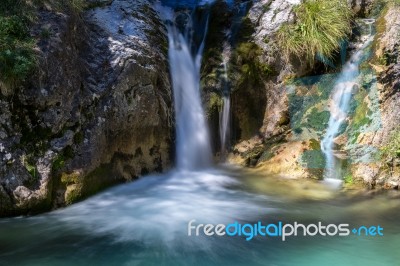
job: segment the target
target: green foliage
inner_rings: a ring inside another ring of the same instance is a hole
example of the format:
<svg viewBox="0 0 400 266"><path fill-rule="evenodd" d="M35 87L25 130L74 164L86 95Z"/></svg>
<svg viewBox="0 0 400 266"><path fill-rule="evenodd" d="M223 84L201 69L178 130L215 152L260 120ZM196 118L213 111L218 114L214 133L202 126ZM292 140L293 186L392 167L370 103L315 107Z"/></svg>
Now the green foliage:
<svg viewBox="0 0 400 266"><path fill-rule="evenodd" d="M0 9L0 80L10 87L15 86L19 81L23 81L31 71L35 64L35 57L33 51L34 43L29 34L29 9L25 1L16 1L6 0L6 2Z"/></svg>
<svg viewBox="0 0 400 266"><path fill-rule="evenodd" d="M352 175L350 174L351 175L346 175L344 178L344 183L346 184L350 184L348 185L354 184L354 179Z"/></svg>
<svg viewBox="0 0 400 266"><path fill-rule="evenodd" d="M35 163L32 156L30 155L31 156L22 155L21 158L21 162L25 167L32 177L32 178L36 179L38 175Z"/></svg>
<svg viewBox="0 0 400 266"><path fill-rule="evenodd" d="M313 64L316 56L318 55L324 58L332 58L333 52L337 51L341 43L351 31L351 23L352 15L346 0L307 0L294 8L295 20L294 24L285 24L277 31L277 42L287 60L293 55L301 59L305 59L309 64Z"/></svg>
<svg viewBox="0 0 400 266"><path fill-rule="evenodd" d="M326 128L329 121L330 116L330 112L328 111L318 111L318 110L315 106L311 111L307 118L305 126L308 127L313 128L317 131L322 131Z"/></svg>
<svg viewBox="0 0 400 266"><path fill-rule="evenodd" d="M8 88L13 88L17 85L22 82L31 74L35 67L37 62L34 50L35 44L35 40L30 36L29 28L34 22L36 18L36 9L43 6L58 11L65 11L70 10L75 13L82 11L86 4L84 0L64 0L60 1L50 0L35 0L31 1L25 0L2 0L0 7L0 81ZM48 29L44 29L39 36L45 38L50 38L50 33Z"/></svg>
<svg viewBox="0 0 400 266"><path fill-rule="evenodd" d="M400 128L397 128L391 135L387 144L382 147L381 146L380 152L381 158L385 160L386 161L390 161L396 158L400 158Z"/></svg>
<svg viewBox="0 0 400 266"><path fill-rule="evenodd" d="M371 116L372 112L369 107L367 102L368 92L364 90L360 90L355 97L355 101L353 101L350 107L350 112L352 116L349 135L350 137L351 143L355 143L358 137L363 131L372 121Z"/></svg>
<svg viewBox="0 0 400 266"><path fill-rule="evenodd" d="M59 154L55 159L52 164L52 172L56 172L62 169L65 165L65 156L64 158L63 154Z"/></svg>

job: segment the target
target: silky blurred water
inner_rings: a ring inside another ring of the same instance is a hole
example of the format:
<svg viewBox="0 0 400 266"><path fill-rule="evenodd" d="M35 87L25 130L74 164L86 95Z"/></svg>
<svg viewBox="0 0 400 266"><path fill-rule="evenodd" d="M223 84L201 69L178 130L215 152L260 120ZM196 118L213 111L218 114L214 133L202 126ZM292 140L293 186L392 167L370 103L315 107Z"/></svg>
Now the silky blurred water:
<svg viewBox="0 0 400 266"><path fill-rule="evenodd" d="M121 185L73 206L38 216L4 219L0 220L0 265L7 265L397 265L400 258L398 251L400 243L400 202L397 194L385 194L373 196L356 196L351 193L334 190L322 183L307 181L286 181L235 168L225 167L196 172L190 171L173 171L167 174L147 177L133 183ZM312 223L348 223L352 226L367 225L381 225L384 229L384 237L357 236L339 237L291 237L284 242L277 238L259 236L248 242L244 237L196 237L187 235L187 223L195 218L197 223L210 223L255 222L259 220L265 223L278 221Z"/></svg>
<svg viewBox="0 0 400 266"><path fill-rule="evenodd" d="M348 117L349 108L353 97L353 93L361 86L360 81L360 65L370 56L366 51L372 43L375 36L371 25L376 21L371 19L358 20L368 26L368 31L362 37L360 45L344 65L338 77L335 81L335 86L331 93L331 98L329 106L330 117L326 131L321 143L321 147L326 159L326 163L324 177L326 181L335 184L340 185L339 179L343 178L340 169L340 165L337 165L337 159L334 153L335 139L339 133L340 128Z"/></svg>

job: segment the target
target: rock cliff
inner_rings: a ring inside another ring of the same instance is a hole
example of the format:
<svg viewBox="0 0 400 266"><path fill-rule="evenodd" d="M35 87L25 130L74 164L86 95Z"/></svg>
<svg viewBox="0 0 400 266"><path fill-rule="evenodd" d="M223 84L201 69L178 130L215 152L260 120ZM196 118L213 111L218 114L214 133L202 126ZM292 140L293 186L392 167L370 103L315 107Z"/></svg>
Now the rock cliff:
<svg viewBox="0 0 400 266"><path fill-rule="evenodd" d="M2 88L0 125L0 216L32 213L49 209L71 203L88 196L110 185L134 179L151 172L164 170L170 166L172 133L171 94L166 54L167 45L164 27L149 1L116 1L91 1L85 9L78 13L69 9L57 10L50 4L37 8L37 19L31 29L31 34L36 41L36 51L39 63L36 71L27 81L12 92Z"/></svg>

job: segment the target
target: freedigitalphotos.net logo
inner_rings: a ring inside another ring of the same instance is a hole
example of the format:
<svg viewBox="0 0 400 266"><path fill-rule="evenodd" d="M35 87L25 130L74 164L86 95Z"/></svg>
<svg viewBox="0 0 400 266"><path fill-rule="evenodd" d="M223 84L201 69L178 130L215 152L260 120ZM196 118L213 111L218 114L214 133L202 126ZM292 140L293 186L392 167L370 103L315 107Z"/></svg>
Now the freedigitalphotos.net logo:
<svg viewBox="0 0 400 266"><path fill-rule="evenodd" d="M294 222L293 224L280 221L276 223L270 223L264 224L260 221L254 224L248 223L242 224L238 222L227 224L196 224L196 220L192 220L188 222L187 233L188 231L188 236L198 236L202 235L207 236L244 236L247 242L258 236L265 237L279 237L283 241L285 241L287 237L306 236L312 237L317 235L330 237L337 236L348 236L352 235L359 236L383 236L383 229L380 225L366 226L360 226L351 228L349 224L331 224L325 225L320 222L313 224L305 224Z"/></svg>

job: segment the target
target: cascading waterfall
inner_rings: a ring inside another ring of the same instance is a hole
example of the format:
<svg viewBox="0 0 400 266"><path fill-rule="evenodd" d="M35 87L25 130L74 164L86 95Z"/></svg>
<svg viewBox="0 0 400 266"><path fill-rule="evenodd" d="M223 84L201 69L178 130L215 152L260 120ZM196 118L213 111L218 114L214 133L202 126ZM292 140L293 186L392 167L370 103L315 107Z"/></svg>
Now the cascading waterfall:
<svg viewBox="0 0 400 266"><path fill-rule="evenodd" d="M205 27L203 39L197 51L192 55L191 50L192 44L190 38L190 28L186 28L186 35L182 34L173 23L168 23L169 55L170 69L173 86L176 120L176 131L177 136L176 140L177 158L177 168L189 170L204 168L210 165L211 151L209 137L202 105L200 99L200 71L202 54L204 46L204 41L207 30L208 22L208 18ZM191 27L189 23L186 27Z"/></svg>
<svg viewBox="0 0 400 266"><path fill-rule="evenodd" d="M224 159L228 151L230 134L230 93L228 79L228 73L227 66L230 56L229 44L226 44L224 48L223 59L222 66L223 64L223 71L224 71L222 83L223 85L223 94L222 99L223 101L222 110L220 113L220 119L219 123L220 127L221 155L221 157Z"/></svg>
<svg viewBox="0 0 400 266"><path fill-rule="evenodd" d="M338 134L341 126L347 118L353 90L358 86L357 81L360 73L358 68L364 59L364 51L371 43L374 37L372 29L372 24L376 20L370 19L366 19L362 21L369 26L369 33L365 36L362 44L355 52L345 64L336 82L333 90L331 96L329 111L330 111L330 117L327 130L321 144L321 148L326 158L326 162L324 178L327 179L340 179L340 174L336 166L336 160L334 147L335 143L335 138Z"/></svg>

